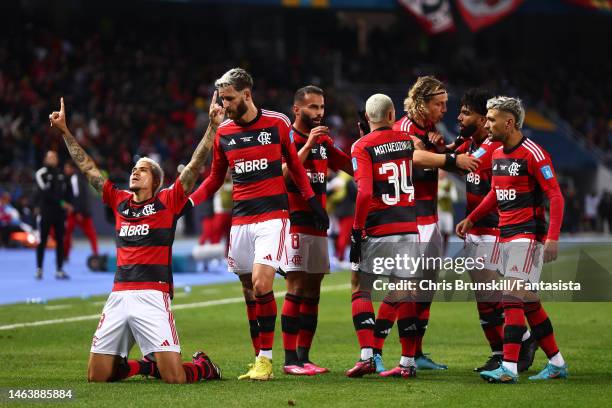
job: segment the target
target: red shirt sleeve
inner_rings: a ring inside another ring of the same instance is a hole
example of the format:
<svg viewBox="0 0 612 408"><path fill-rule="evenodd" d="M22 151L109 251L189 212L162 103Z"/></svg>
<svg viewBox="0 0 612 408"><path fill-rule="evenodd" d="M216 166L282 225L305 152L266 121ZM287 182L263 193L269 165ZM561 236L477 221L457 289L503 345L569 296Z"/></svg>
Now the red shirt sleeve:
<svg viewBox="0 0 612 408"><path fill-rule="evenodd" d="M289 135L291 128L284 121L280 120L277 126L279 130L282 150L282 155L288 167L291 177L298 188L303 198L307 200L314 196L314 193L311 186L302 163L299 159L296 148Z"/></svg>
<svg viewBox="0 0 612 408"><path fill-rule="evenodd" d="M169 187L164 189L159 192L158 197L163 204L168 208L175 214L179 214L183 209L185 205L188 200L188 197L183 188L182 184L178 177L173 184Z"/></svg>
<svg viewBox="0 0 612 408"><path fill-rule="evenodd" d="M357 143L353 146L352 153L352 160L355 180L358 190L356 199L355 216L353 226L354 229L363 229L365 225L373 190L373 177L372 162L368 153Z"/></svg>
<svg viewBox="0 0 612 408"><path fill-rule="evenodd" d="M489 192L477 207L469 214L467 218L474 223L476 222L493 211L497 208L497 200L495 190L491 189Z"/></svg>
<svg viewBox="0 0 612 408"><path fill-rule="evenodd" d="M116 206L116 201L118 190L108 178L103 185L103 192L102 197L103 203L113 208Z"/></svg>
<svg viewBox="0 0 612 408"><path fill-rule="evenodd" d="M351 160L349 156L339 148L335 146L331 138L327 137L323 144L327 147L328 161L328 167L336 171L341 170L353 175L353 170L351 164Z"/></svg>
<svg viewBox="0 0 612 408"><path fill-rule="evenodd" d="M465 142L455 149L454 151L458 154L466 153L468 150L470 143L466 141Z"/></svg>
<svg viewBox="0 0 612 408"><path fill-rule="evenodd" d="M537 161L534 156L530 161L530 171L534 176L537 182L547 197L550 203L549 210L549 224L548 228L547 239L558 240L562 223L564 207L564 201L555 173L552 162L546 153L543 160Z"/></svg>
<svg viewBox="0 0 612 408"><path fill-rule="evenodd" d="M211 172L207 178L202 182L198 188L189 198L195 207L212 196L223 184L229 164L226 156L221 148L219 143L220 137L218 133L217 133L213 147L213 156Z"/></svg>
<svg viewBox="0 0 612 408"><path fill-rule="evenodd" d="M102 195L103 203L107 205L114 211L119 203L124 200L131 197L132 193L128 191L119 189L109 180L107 179L103 186L103 191Z"/></svg>

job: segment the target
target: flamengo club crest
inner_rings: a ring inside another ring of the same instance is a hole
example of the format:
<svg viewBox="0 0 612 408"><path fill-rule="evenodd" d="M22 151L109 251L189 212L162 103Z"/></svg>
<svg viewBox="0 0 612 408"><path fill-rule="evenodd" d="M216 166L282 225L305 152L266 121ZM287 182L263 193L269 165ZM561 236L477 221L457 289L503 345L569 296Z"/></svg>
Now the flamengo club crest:
<svg viewBox="0 0 612 408"><path fill-rule="evenodd" d="M510 176L517 176L519 175L519 171L521 166L517 162L513 162L509 167L508 171Z"/></svg>
<svg viewBox="0 0 612 408"><path fill-rule="evenodd" d="M260 144L263 145L271 144L271 133L269 132L261 131L257 139Z"/></svg>
<svg viewBox="0 0 612 408"><path fill-rule="evenodd" d="M148 204L144 206L142 212L143 215L147 216L155 214L154 204Z"/></svg>
<svg viewBox="0 0 612 408"><path fill-rule="evenodd" d="M301 256L297 254L291 258L291 262L295 265L297 266L301 266L302 262L302 256Z"/></svg>
<svg viewBox="0 0 612 408"><path fill-rule="evenodd" d="M322 144L320 147L320 154L322 159L327 159L326 149Z"/></svg>

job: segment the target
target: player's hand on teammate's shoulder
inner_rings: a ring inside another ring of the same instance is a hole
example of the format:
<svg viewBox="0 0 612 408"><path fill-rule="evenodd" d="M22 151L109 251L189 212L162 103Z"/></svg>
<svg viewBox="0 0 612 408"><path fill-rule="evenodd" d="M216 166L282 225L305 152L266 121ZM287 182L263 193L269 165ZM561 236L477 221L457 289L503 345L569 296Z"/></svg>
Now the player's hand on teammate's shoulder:
<svg viewBox="0 0 612 408"><path fill-rule="evenodd" d="M52 112L49 116L50 122L50 126L59 129L63 133L67 132L66 118L64 102L63 97L60 100L60 110Z"/></svg>
<svg viewBox="0 0 612 408"><path fill-rule="evenodd" d="M544 263L547 263L553 261L557 259L558 251L558 241L554 240L547 239L545 242L544 246L543 259Z"/></svg>
<svg viewBox="0 0 612 408"><path fill-rule="evenodd" d="M210 105L209 111L209 115L210 123L219 126L223 120L225 116L225 110L222 106L217 103L218 93L215 89Z"/></svg>
<svg viewBox="0 0 612 408"><path fill-rule="evenodd" d="M466 154L459 154L456 158L456 163L457 167L468 172L472 172L477 170L480 163L480 160L476 158Z"/></svg>

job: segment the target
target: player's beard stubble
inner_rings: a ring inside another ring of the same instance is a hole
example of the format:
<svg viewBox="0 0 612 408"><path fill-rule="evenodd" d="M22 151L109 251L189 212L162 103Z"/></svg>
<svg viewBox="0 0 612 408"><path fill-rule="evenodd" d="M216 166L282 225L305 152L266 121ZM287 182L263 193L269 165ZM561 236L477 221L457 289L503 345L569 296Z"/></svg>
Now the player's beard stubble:
<svg viewBox="0 0 612 408"><path fill-rule="evenodd" d="M240 103L238 105L235 110L229 109L229 108L226 110L227 116L231 119L235 121L239 121L242 116L246 113L248 109L245 101L242 99Z"/></svg>
<svg viewBox="0 0 612 408"><path fill-rule="evenodd" d="M306 112L302 111L300 111L300 120L303 125L307 128L309 132L314 128L321 125L322 123L322 116L320 116L310 117Z"/></svg>
<svg viewBox="0 0 612 408"><path fill-rule="evenodd" d="M474 124L470 124L465 126L460 129L460 135L464 137L470 137L476 132L477 128L478 127Z"/></svg>

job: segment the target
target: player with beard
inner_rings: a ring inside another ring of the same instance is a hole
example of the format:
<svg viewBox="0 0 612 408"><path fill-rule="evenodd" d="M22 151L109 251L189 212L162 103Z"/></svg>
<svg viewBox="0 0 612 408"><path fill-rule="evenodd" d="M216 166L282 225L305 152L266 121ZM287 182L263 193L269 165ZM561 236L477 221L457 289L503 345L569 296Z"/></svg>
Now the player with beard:
<svg viewBox="0 0 612 408"><path fill-rule="evenodd" d="M466 196L467 202L466 215L470 214L486 196L491 189L492 167L492 154L502 144L488 139L489 134L485 127L487 110L486 103L493 95L482 89L470 89L462 96L460 112L458 118L460 133L457 140L461 143L456 149L456 153L468 153L480 159L481 163L476 171L466 175ZM474 259L482 258L486 260L484 269L475 269L470 271L471 279L475 282L491 282L499 279L500 262L498 216L497 212L492 212L477 222L465 237L465 255ZM494 370L501 364L503 355L503 306L501 300L501 293L480 291L475 293L480 323L493 354L483 366L475 368L476 372ZM526 371L532 364L538 344L527 329L522 341L518 364L518 372Z"/></svg>
<svg viewBox="0 0 612 408"><path fill-rule="evenodd" d="M320 291L322 279L329 270L329 260L327 231L316 228L315 216L293 181L289 178L287 165L283 165L289 199L290 219L290 235L286 242L286 265L280 266L286 273L287 292L283 305L281 318L285 356L284 373L296 375L311 375L328 372L326 368L320 367L310 361L309 352L317 326ZM292 139L298 151L298 157L303 164L310 179L311 186L322 207L326 207L327 168L337 171L342 170L352 175L353 173L349 156L335 146L329 134L329 129L322 124L325 108L323 90L310 84L295 92L293 110L295 118L291 131Z"/></svg>
<svg viewBox="0 0 612 408"><path fill-rule="evenodd" d="M252 341L256 356L255 363L250 365L248 372L238 379L268 380L273 377L272 355L277 307L273 291L273 282L276 271L285 261L285 241L288 236L289 203L281 164L284 160L297 189L313 214L312 221L318 230L325 231L329 225L327 214L314 194L303 166L291 141L291 123L285 115L276 112L260 109L255 106L252 95L253 81L251 75L241 68L233 68L214 83L229 118L220 125L215 138L211 174L191 197L192 205L197 205L213 195L222 186L228 168L230 168L233 182L233 206L228 259L228 269L237 274L242 284L246 303Z"/></svg>
<svg viewBox="0 0 612 408"><path fill-rule="evenodd" d="M71 157L96 191L101 194L104 202L114 211L117 251L117 268L112 292L105 305L92 342L88 370L88 381L93 382L105 382L116 381L139 374L155 376L168 383L191 383L204 379L221 379L220 369L202 352L197 352L189 363L182 362L180 345L171 308L173 289L171 264L172 260L172 247L177 220L187 201L212 142L214 134L223 117L223 109L214 103L216 92L209 112L210 124L204 136L196 148L190 161L177 179L170 187L163 189L163 172L159 164L149 158L140 158L132 170L129 183L129 191L119 189L103 176L91 158L82 148L67 127L63 97L60 110L49 115L51 126L60 130ZM127 360L128 353L136 341L147 359L141 361Z"/></svg>
<svg viewBox="0 0 612 408"><path fill-rule="evenodd" d="M492 153L492 170L491 189L475 209L456 226L457 235L465 239L468 232L472 231L477 222L496 210L499 216L501 271L510 289L504 290L502 299L504 311L504 329L503 362L497 369L480 371L480 376L489 382L514 383L518 381L518 363L520 356L521 341L526 332L525 318L527 318L531 331L550 361L539 374L529 377L532 381L567 378L567 367L556 343L552 324L540 301L536 291L520 285L515 281L539 283L543 263L550 262L557 258L560 229L563 216L564 201L555 174L551 159L546 151L521 133L525 113L522 103L519 99L503 96L488 99L485 127L492 141L503 144ZM550 212L548 229L545 214L544 195L550 203Z"/></svg>
<svg viewBox="0 0 612 408"><path fill-rule="evenodd" d="M435 125L441 121L447 110L448 95L445 85L433 76L424 76L418 78L409 91L404 103L405 116L394 123L393 130L406 132L413 138L415 149L438 153L447 151L442 135L436 130ZM443 244L437 221L438 168L414 168L413 179L415 193L417 220L420 242L425 243L424 257L433 258L441 257ZM434 290L419 294L419 301L411 305L410 319L415 319L414 329L410 334L417 342L416 361L418 369L447 369L446 365L437 363L422 352L422 341L428 325L431 302L435 293ZM399 305L390 293L381 303L376 320L374 354L377 373L385 371L382 359L382 352L385 340L397 318ZM436 280L436 271L424 271L424 279Z"/></svg>

